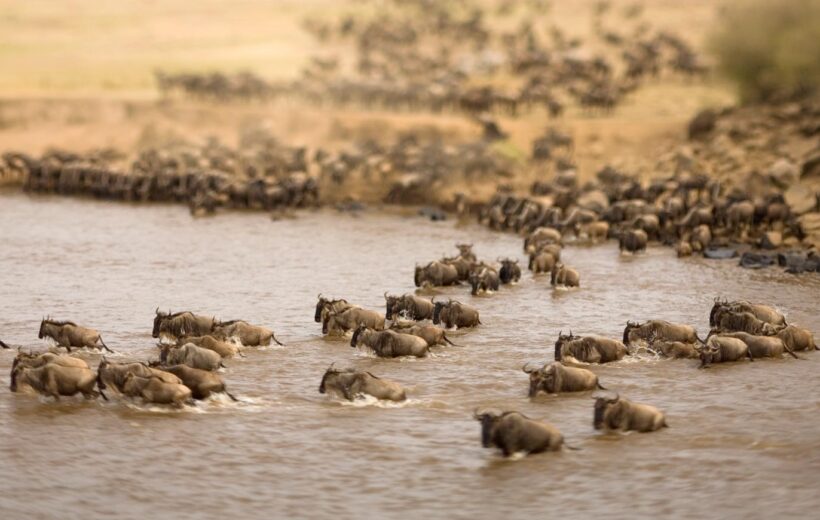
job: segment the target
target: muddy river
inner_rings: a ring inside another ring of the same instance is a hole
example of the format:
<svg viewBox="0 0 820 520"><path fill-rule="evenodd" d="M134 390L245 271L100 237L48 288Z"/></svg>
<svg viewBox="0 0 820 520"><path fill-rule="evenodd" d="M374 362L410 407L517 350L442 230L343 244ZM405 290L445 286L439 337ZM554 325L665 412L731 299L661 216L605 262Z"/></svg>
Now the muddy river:
<svg viewBox="0 0 820 520"><path fill-rule="evenodd" d="M436 348L428 359L378 359L343 342L323 339L312 313L319 292L383 311L383 293L412 291L413 264L453 253L455 241L473 241L478 257L522 256L520 237L495 234L478 226L428 222L417 217L371 214L354 217L327 211L301 213L297 219L272 222L266 215L238 213L194 221L183 206L133 206L5 193L0 196L0 337L8 343L43 348L37 334L41 315L73 320L98 328L118 360L157 358L151 331L154 309L194 310L224 319L241 318L273 328L286 347L248 349L247 358L227 360L223 377L242 403L217 398L180 411L123 402L85 402L79 397L59 401L0 390L0 516L4 518L353 518L507 518L574 516L702 518L805 518L820 505L820 352L804 354L807 360L762 360L698 370L696 361L635 358L593 368L605 385L632 399L665 409L671 428L652 434L602 435L593 431L591 393L529 400L522 363L550 360L559 330L621 337L625 321L658 318L694 324L702 335L708 330L708 313L715 296L774 303L791 321L820 333L820 276L795 277L774 269L747 272L731 261L677 260L670 248L653 247L644 255L620 258L615 245L565 248L564 259L581 272L581 290L552 292L547 280L525 273L520 283L489 296L471 297L464 286L440 291L480 308L483 327L450 335L464 348ZM479 426L470 415L475 406L517 410L560 427L568 442L583 449L507 460L480 446ZM366 369L404 384L411 399L405 404L341 403L318 393L320 378L329 363ZM0 382L6 388L13 352L1 351ZM94 366L99 356L85 353Z"/></svg>

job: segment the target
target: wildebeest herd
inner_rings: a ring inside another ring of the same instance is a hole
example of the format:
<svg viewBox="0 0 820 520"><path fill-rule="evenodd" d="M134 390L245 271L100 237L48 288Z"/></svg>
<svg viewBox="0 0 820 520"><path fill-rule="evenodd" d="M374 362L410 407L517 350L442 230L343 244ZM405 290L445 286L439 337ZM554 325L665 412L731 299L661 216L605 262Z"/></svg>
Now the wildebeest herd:
<svg viewBox="0 0 820 520"><path fill-rule="evenodd" d="M801 248L801 241L805 236L797 217L785 202L782 190L772 187L764 196L756 197L738 186L729 190L717 179L683 170L669 176L656 179L647 185L611 167L602 168L593 180L580 184L575 168L569 167L557 174L553 182L536 182L532 187L532 196L521 196L500 192L480 210L479 221L492 229L529 233L525 246L530 254L530 264L540 271L552 265L548 261L543 266L538 256L542 247L566 239L579 243L595 244L610 239L617 239L621 253L641 253L653 242L675 247L679 258L698 253L710 259L726 259L739 257L739 266L755 269L776 263L795 274L820 271L820 258L815 251ZM549 237L548 241L541 241L537 237Z"/></svg>
<svg viewBox="0 0 820 520"><path fill-rule="evenodd" d="M799 359L798 353L818 349L812 332L787 322L785 315L769 305L716 299L709 315L710 332L702 339L693 326L655 319L640 323L627 322L621 339L559 332L554 345L554 361L539 365L525 364L522 369L529 379L527 395L594 392L593 425L596 430L652 432L670 425L664 412L652 406L627 400L616 391L617 381L601 381L592 369L599 364L617 362L630 355L699 360L701 369L719 363L782 357L785 353ZM109 350L98 331L69 322L43 318L38 337L51 339L68 353L54 349L40 353L18 351L11 368L10 387L14 393L24 386L53 399L80 394L89 399L100 397L107 400L106 389L141 403L182 407L222 392L235 401L218 372L224 368L223 359L243 355L242 349L280 343L270 329L239 320L223 321L190 312L162 312L156 309L151 337L160 339L158 360L115 362L103 356L94 371L85 360L74 356L72 349ZM415 269L416 292L398 296L385 293L385 314L319 294L313 317L329 339L350 337L348 345L369 350L381 358L426 357L432 347L459 346L446 335L449 329L471 329L481 325L478 309L452 299L440 301L423 297L441 286L469 283L474 294L479 290L494 293L501 284L514 283L522 276L515 260L500 259L500 269L477 259L471 244L458 244L459 254ZM481 424L482 445L497 448L505 455L559 450L566 444L558 428L529 418L516 411L475 410L473 415ZM401 384L355 368L337 368L334 362L321 377L318 392L351 401L364 397L396 402L407 401L408 393ZM540 234L527 237L525 244L531 253L550 245L559 245L560 236ZM495 283L476 284L476 276L484 280L488 271L494 273ZM461 333L458 341L469 338Z"/></svg>
<svg viewBox="0 0 820 520"><path fill-rule="evenodd" d="M162 96L187 96L198 100L256 102L284 98L300 98L314 105L354 106L397 111L461 112L471 114L499 112L511 117L540 108L557 118L571 100L587 110L610 111L643 83L664 74L676 74L689 78L702 75L707 71L700 57L684 39L671 31L655 29L637 12L621 19L601 8L593 14L594 33L589 39L571 35L549 18L547 5L519 4L525 12L515 13L513 7L491 12L486 3L469 0L409 1L393 2L389 10L380 3L377 16L346 14L333 21L311 19L304 27L334 55L317 55L304 67L300 78L289 81L269 81L248 71L236 74L157 71L156 80ZM348 67L335 52L347 46L355 50L355 59ZM494 23L510 16L521 16L518 29L507 29L510 22ZM500 86L498 76L514 79Z"/></svg>
<svg viewBox="0 0 820 520"><path fill-rule="evenodd" d="M282 346L270 329L250 324L242 320L220 321L214 318L189 312L163 313L157 308L153 324L152 337L173 342L157 344L160 350L159 359L146 362L138 361L114 362L102 356L95 373L85 360L72 356L72 349L112 350L105 345L98 331L72 322L42 318L38 338L54 340L57 349L66 349L67 355L57 350L38 353L19 351L11 367L10 388L15 393L22 384L43 395L57 399L82 393L85 398L108 397L103 391L110 388L125 397L152 404L184 406L218 393L226 393L233 401L238 400L227 391L224 381L215 371L225 367L221 360L242 354L241 348L268 346L273 342ZM8 344L0 342L0 346L9 350Z"/></svg>

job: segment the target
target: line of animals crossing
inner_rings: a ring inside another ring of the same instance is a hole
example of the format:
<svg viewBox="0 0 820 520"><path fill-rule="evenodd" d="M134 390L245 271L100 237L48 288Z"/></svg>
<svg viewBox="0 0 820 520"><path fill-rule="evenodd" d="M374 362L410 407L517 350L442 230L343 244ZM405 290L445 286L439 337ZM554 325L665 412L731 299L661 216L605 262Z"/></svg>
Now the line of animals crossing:
<svg viewBox="0 0 820 520"><path fill-rule="evenodd" d="M159 339L160 359L147 362L112 362L103 355L95 372L86 361L74 356L72 349L110 350L99 331L70 322L43 318L37 337L54 341L59 349L40 353L18 351L11 368L11 392L25 387L53 399L81 394L87 399L109 399L105 392L109 389L124 397L147 403L182 407L221 393L238 402L217 371L224 367L223 359L244 355L242 349L276 344L283 346L270 329L240 320L223 321L190 312L164 312L155 310L152 337ZM799 357L795 352L818 350L812 331L787 323L784 315L770 305L716 299L709 315L711 331L702 340L693 326L660 320L627 323L621 340L592 335L559 334L554 346L554 360L537 367L528 362L521 369L529 377L529 396L597 391L608 392L595 398L593 426L598 430L651 432L668 426L665 413L655 407L630 401L600 382L598 376L586 366L614 362L644 350L665 358L700 359L700 366L762 358ZM313 319L322 324L322 333L330 337L350 338L350 346L367 348L380 358L425 357L434 346L458 346L446 335L449 329L471 329L481 325L479 310L455 300L437 301L420 296L427 290L468 281L472 294L497 292L499 285L518 282L522 273L515 260L501 259L500 269L477 259L470 244L457 244L459 255L416 267L415 284L420 290L399 296L385 294L385 314L319 294ZM566 444L558 428L511 410L500 412L476 409L473 416L481 423L482 445L499 449L505 455L559 450ZM404 402L408 396L401 384L355 368L336 368L333 363L322 376L318 392L351 401L364 396L387 401ZM526 237L525 247L555 245L560 259L560 243L544 236ZM538 275L538 261L530 260L530 269ZM553 284L560 283L553 264L551 271ZM0 340L0 348L12 348Z"/></svg>

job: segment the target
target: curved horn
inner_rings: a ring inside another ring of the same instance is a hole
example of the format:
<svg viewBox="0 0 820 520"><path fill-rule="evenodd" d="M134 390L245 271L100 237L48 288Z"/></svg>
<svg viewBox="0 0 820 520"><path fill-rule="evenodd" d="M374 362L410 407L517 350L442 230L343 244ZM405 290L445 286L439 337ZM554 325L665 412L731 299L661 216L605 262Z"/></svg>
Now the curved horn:
<svg viewBox="0 0 820 520"><path fill-rule="evenodd" d="M530 363L529 361L522 366L522 371L525 373L529 374L535 371L534 369L527 370L527 368Z"/></svg>

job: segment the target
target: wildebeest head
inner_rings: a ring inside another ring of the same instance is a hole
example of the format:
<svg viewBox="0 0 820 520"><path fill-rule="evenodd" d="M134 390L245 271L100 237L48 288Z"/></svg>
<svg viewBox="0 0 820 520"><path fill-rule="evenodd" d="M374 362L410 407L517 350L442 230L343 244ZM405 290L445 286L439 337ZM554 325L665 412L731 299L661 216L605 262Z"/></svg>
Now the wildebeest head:
<svg viewBox="0 0 820 520"><path fill-rule="evenodd" d="M358 346L358 340L361 333L363 331L366 329L366 325L362 322L354 331L351 339L350 346L354 348Z"/></svg>
<svg viewBox="0 0 820 520"><path fill-rule="evenodd" d="M470 271L468 280L471 286L471 295L477 295L480 281L480 274L476 271Z"/></svg>
<svg viewBox="0 0 820 520"><path fill-rule="evenodd" d="M556 341L554 346L555 348L554 353L555 357L555 361L561 361L562 357L563 345L567 342L571 341L576 338L572 333L571 329L569 335L563 335L562 331L559 331L559 335Z"/></svg>
<svg viewBox="0 0 820 520"><path fill-rule="evenodd" d="M104 355L98 366L97 371L96 384L100 390L105 390L107 387L103 381L102 377L103 371L107 369L109 365L109 363Z"/></svg>
<svg viewBox="0 0 820 520"><path fill-rule="evenodd" d="M482 432L481 433L482 446L486 448L492 446L492 431L495 425L501 416L490 412L486 412L479 414L477 408L473 415L475 419L481 423Z"/></svg>
<svg viewBox="0 0 820 520"><path fill-rule="evenodd" d="M555 392L555 373L556 369L553 365L549 364L542 367L533 369L528 367L529 363L523 366L522 370L529 375L530 381L528 396L533 397L536 395L539 389L543 389L546 393L551 393Z"/></svg>
<svg viewBox="0 0 820 520"><path fill-rule="evenodd" d="M711 363L716 362L720 362L720 350L717 346L713 345L706 345L700 350L701 367L708 367Z"/></svg>
<svg viewBox="0 0 820 520"><path fill-rule="evenodd" d="M475 257L472 250L473 244L466 244L460 243L462 244L456 244L456 246L459 250L460 256L464 257L468 259L474 259Z"/></svg>
<svg viewBox="0 0 820 520"><path fill-rule="evenodd" d="M441 323L441 311L445 308L447 304L441 301L437 302L434 301L433 324L437 324Z"/></svg>
<svg viewBox="0 0 820 520"><path fill-rule="evenodd" d="M723 302L719 297L716 297L712 308L710 312L710 326L713 327L717 324L717 316L720 310L728 303L724 300Z"/></svg>
<svg viewBox="0 0 820 520"><path fill-rule="evenodd" d="M159 337L160 329L161 324L163 320L171 315L171 311L169 309L168 313L163 313L157 308L155 311L155 316L153 324L152 337L157 338Z"/></svg>
<svg viewBox="0 0 820 520"><path fill-rule="evenodd" d="M45 336L45 326L46 320L43 316L41 322L38 334L38 339L43 339Z"/></svg>
<svg viewBox="0 0 820 520"><path fill-rule="evenodd" d="M340 371L334 368L335 363L332 363L329 368L325 372L321 381L319 389L319 393L323 394L326 393L326 383L329 377L338 374Z"/></svg>
<svg viewBox="0 0 820 520"><path fill-rule="evenodd" d="M11 392L16 392L18 387L17 383L17 379L19 374L24 367L21 365L17 365L12 367L10 379L10 388L9 386Z"/></svg>
<svg viewBox="0 0 820 520"><path fill-rule="evenodd" d="M386 303L386 319L392 319L395 307L398 303L401 297L388 295L385 291L384 295Z"/></svg>
<svg viewBox="0 0 820 520"><path fill-rule="evenodd" d="M551 285L555 285L556 283L557 278L559 274L563 268L564 267L562 263L556 262L553 265L551 272L551 279L550 281Z"/></svg>
<svg viewBox="0 0 820 520"><path fill-rule="evenodd" d="M321 322L321 314L324 307L328 302L328 300L324 298L321 293L318 296L318 300L315 311L314 321L317 323Z"/></svg>
<svg viewBox="0 0 820 520"><path fill-rule="evenodd" d="M616 394L615 398L603 397L597 397L595 402L594 411L594 420L593 424L595 429L598 430L604 426L604 421L608 410L619 402L619 395Z"/></svg>
<svg viewBox="0 0 820 520"><path fill-rule="evenodd" d="M623 335L623 340L622 340L625 345L628 345L630 342L629 337L629 333L630 331L639 327L639 324L631 322L632 321L627 321L626 327L625 327Z"/></svg>

